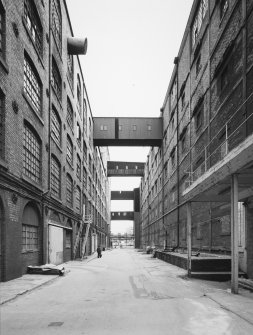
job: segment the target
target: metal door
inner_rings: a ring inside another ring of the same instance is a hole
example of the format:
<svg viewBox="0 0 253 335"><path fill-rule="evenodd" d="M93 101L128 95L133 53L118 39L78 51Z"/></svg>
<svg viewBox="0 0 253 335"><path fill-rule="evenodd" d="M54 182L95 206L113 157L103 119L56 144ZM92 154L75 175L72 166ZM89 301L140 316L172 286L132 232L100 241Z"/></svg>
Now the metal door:
<svg viewBox="0 0 253 335"><path fill-rule="evenodd" d="M49 225L49 263L57 265L63 263L63 228L58 227L51 225Z"/></svg>

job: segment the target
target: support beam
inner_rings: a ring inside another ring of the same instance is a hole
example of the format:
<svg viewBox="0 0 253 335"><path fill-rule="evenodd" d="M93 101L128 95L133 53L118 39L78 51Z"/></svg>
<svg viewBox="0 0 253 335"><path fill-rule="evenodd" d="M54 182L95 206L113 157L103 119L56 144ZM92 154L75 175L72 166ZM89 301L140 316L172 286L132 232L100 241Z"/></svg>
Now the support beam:
<svg viewBox="0 0 253 335"><path fill-rule="evenodd" d="M191 259L192 249L191 236L192 218L191 202L188 202L187 205L187 243L188 259L187 264L188 276L191 277Z"/></svg>
<svg viewBox="0 0 253 335"><path fill-rule="evenodd" d="M239 235L238 226L238 177L235 173L231 177L231 289L232 293L237 294L238 294L238 274L239 270L238 263L238 233Z"/></svg>

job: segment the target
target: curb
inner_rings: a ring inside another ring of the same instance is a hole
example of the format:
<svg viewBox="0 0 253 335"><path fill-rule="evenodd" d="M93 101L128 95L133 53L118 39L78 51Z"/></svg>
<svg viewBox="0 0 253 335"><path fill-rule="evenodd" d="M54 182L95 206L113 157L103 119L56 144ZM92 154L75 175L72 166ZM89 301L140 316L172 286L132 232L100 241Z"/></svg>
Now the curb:
<svg viewBox="0 0 253 335"><path fill-rule="evenodd" d="M50 278L49 280L42 283L33 287L20 292L21 293L17 293L16 295L1 302L0 301L0 305L2 305L6 303L14 300L20 296L25 295L25 294L34 290L45 285L46 284L51 282L63 276L59 276L59 275L53 278Z"/></svg>

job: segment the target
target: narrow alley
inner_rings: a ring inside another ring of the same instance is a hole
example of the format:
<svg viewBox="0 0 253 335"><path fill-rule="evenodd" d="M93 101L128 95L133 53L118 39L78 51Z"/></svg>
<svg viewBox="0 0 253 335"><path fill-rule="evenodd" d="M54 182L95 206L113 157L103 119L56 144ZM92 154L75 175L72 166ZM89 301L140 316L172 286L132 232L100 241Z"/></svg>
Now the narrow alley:
<svg viewBox="0 0 253 335"><path fill-rule="evenodd" d="M253 324L244 312L240 313L235 309L252 311L253 301L252 294L245 291L245 295L236 296L229 293L230 283L221 283L190 279L186 278L186 271L157 259L149 255L130 248L117 249L104 251L102 258L92 258L88 261L72 261L65 264L67 272L63 277L57 277L52 281L1 306L1 335L58 334L84 334L89 335L98 334L102 335L125 334L137 335L162 334L253 334ZM226 306L231 305L232 310Z"/></svg>

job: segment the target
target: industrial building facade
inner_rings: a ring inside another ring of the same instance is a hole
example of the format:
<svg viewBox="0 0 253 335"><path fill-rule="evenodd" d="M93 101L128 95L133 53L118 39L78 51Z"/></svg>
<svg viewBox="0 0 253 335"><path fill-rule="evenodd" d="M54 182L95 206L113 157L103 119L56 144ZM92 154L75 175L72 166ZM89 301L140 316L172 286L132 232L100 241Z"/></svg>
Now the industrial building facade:
<svg viewBox="0 0 253 335"><path fill-rule="evenodd" d="M38 265L48 263L59 264L74 258L73 249L80 224L87 214L92 218L86 246L86 254L94 252L98 244L105 248L108 244L110 216L109 205L110 196L106 169L109 156L107 149L100 149L93 146L93 119L77 52L73 51L76 41L74 37L65 1L53 0L0 0L0 224L0 256L1 282L21 276L25 272L28 265ZM81 252L81 240L75 253L78 258ZM87 40L81 42L85 54L87 46ZM84 228L81 237L86 233Z"/></svg>
<svg viewBox="0 0 253 335"><path fill-rule="evenodd" d="M237 225L240 269L253 279L253 132L253 0L195 0L193 5L178 55L174 60L175 66L161 111L163 122L163 146L151 148L145 168L144 176L141 183L141 217L142 247L153 246L157 248L177 249L183 252L187 250L187 204L191 203L191 225L190 240L193 249L205 252L219 253L231 255L231 195L231 179L235 174L239 179L237 206L238 220Z"/></svg>

